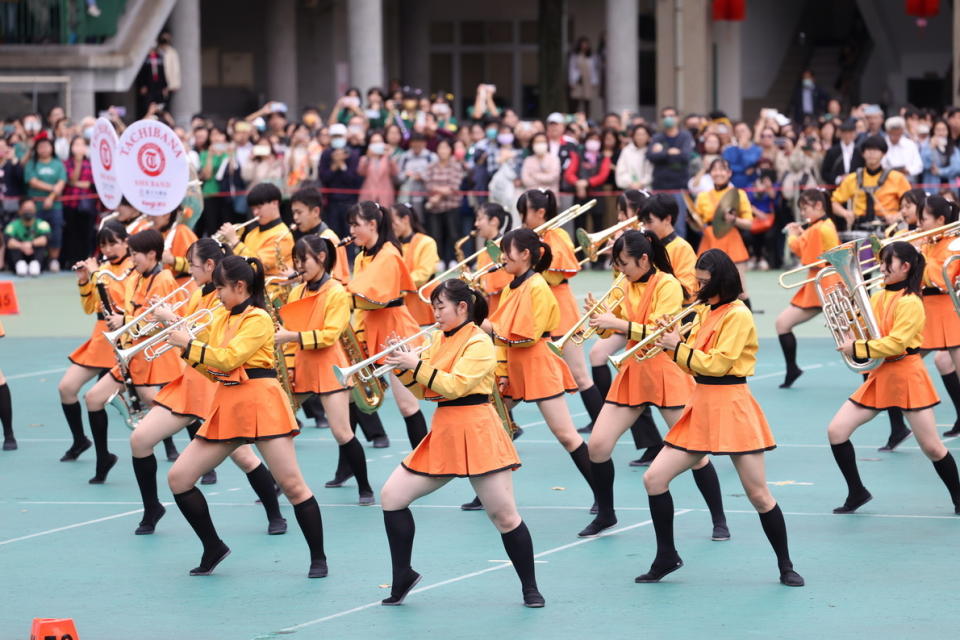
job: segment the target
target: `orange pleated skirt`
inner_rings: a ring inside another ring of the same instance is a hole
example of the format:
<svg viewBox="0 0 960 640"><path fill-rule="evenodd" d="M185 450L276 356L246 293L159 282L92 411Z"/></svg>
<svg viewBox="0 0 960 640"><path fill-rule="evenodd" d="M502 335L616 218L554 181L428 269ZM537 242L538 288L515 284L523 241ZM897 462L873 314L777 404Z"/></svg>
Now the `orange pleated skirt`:
<svg viewBox="0 0 960 640"><path fill-rule="evenodd" d="M855 404L868 409L881 410L896 407L906 410L918 410L933 407L940 401L927 370L920 355L914 354L895 361L887 361L877 368L869 372L867 379L848 399Z"/></svg>
<svg viewBox="0 0 960 640"><path fill-rule="evenodd" d="M404 468L416 474L437 477L473 477L486 475L505 470L515 470L521 466L518 455L495 410L491 404L464 406L438 407L434 414L429 432L416 448L401 462Z"/></svg>
<svg viewBox="0 0 960 640"><path fill-rule="evenodd" d="M70 354L67 358L74 364L90 368L101 369L110 369L116 365L115 351L105 337L104 332L110 330L104 320L97 320L90 338Z"/></svg>
<svg viewBox="0 0 960 640"><path fill-rule="evenodd" d="M358 335L358 339L363 342L367 350L367 355L371 356L383 350L393 333L402 338L411 336L419 331L420 327L405 306L399 306L380 309L363 311L363 332ZM382 359L377 363L382 363Z"/></svg>
<svg viewBox="0 0 960 640"><path fill-rule="evenodd" d="M129 363L130 376L135 386L159 386L164 385L179 377L183 370L185 363L179 355L179 349L171 349L152 361L147 361L142 351L136 354ZM120 371L119 365L112 367L110 373L117 382L123 382L123 377Z"/></svg>
<svg viewBox="0 0 960 640"><path fill-rule="evenodd" d="M949 295L941 294L937 295L923 295L923 302L926 320L923 330L923 341L920 348L925 350L934 349L944 349L956 347L960 347L960 318Z"/></svg>
<svg viewBox="0 0 960 640"><path fill-rule="evenodd" d="M705 227L698 251L699 256L709 249L716 248L725 252L734 263L745 262L749 259L749 255L738 229L734 228L730 229L722 238L718 239L714 236L712 227L708 225Z"/></svg>
<svg viewBox="0 0 960 640"><path fill-rule="evenodd" d="M154 399L154 403L167 409L175 415L202 420L206 419L212 405L215 394L219 385L203 375L192 367L186 366L181 375L163 387Z"/></svg>
<svg viewBox="0 0 960 640"><path fill-rule="evenodd" d="M614 379L605 401L618 406L639 407L649 404L662 408L676 409L683 408L689 401L695 385L692 377L682 371L664 351L652 358L642 361L631 358Z"/></svg>
<svg viewBox="0 0 960 640"><path fill-rule="evenodd" d="M565 361L553 353L546 344L546 339L542 339L530 347L512 347L507 350L508 385L502 397L517 401L532 402L549 399L577 391L577 385Z"/></svg>
<svg viewBox="0 0 960 640"><path fill-rule="evenodd" d="M339 382L333 372L333 366L348 367L350 363L339 342L328 347L320 349L298 349L296 353L293 380L293 390L297 393L309 393L321 395L345 390L350 387L343 387Z"/></svg>
<svg viewBox="0 0 960 640"><path fill-rule="evenodd" d="M276 378L254 378L235 385L228 386L218 383L209 416L196 435L210 441L222 441L248 443L272 438L297 436L299 432L288 398Z"/></svg>
<svg viewBox="0 0 960 640"><path fill-rule="evenodd" d="M678 420L664 438L664 444L686 452L725 455L755 453L774 449L777 445L761 408L752 395L746 383L724 385L696 383L691 398Z"/></svg>
<svg viewBox="0 0 960 640"><path fill-rule="evenodd" d="M576 299L568 283L560 283L562 284L550 287L559 305L560 317L559 324L553 333L553 337L558 338L567 333L576 323L579 320L581 313L578 307Z"/></svg>

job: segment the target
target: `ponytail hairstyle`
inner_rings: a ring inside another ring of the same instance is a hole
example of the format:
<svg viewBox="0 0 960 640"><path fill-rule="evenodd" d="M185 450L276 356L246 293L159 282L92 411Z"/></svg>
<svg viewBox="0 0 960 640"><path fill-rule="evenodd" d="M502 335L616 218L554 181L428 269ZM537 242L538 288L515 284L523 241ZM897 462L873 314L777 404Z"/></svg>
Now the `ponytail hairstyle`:
<svg viewBox="0 0 960 640"><path fill-rule="evenodd" d="M479 210L490 219L496 218L499 222L499 234L502 236L508 231L512 221L506 210L498 203L488 201L480 205Z"/></svg>
<svg viewBox="0 0 960 640"><path fill-rule="evenodd" d="M726 304L737 299L743 291L741 279L735 264L725 252L719 249L709 249L699 257L695 266L696 270L703 270L710 273L710 279L708 283L700 288L697 297L699 301L705 303L714 296L719 296L719 304Z"/></svg>
<svg viewBox="0 0 960 640"><path fill-rule="evenodd" d="M638 216L642 222L648 223L653 216L662 221L669 218L672 225L675 225L679 214L679 209L678 204L675 198L668 194L662 193L658 193L649 196L643 203L641 208L638 212ZM624 193L625 196L629 191Z"/></svg>
<svg viewBox="0 0 960 640"><path fill-rule="evenodd" d="M452 278L443 281L439 286L434 289L430 296L431 304L436 304L441 297L456 306L461 302L467 303L467 317L479 326L488 315L488 306L485 296L479 291L473 289L460 279Z"/></svg>
<svg viewBox="0 0 960 640"><path fill-rule="evenodd" d="M797 202L799 207L805 204L813 205L821 203L826 218L832 210L830 195L825 189L814 188L810 188L802 191L799 196Z"/></svg>
<svg viewBox="0 0 960 640"><path fill-rule="evenodd" d="M372 248L363 250L368 255L374 255L378 252L385 242L391 242L399 251L403 251L401 245L394 233L390 211L378 203L367 200L353 205L347 210L347 224L353 224L358 220L375 221L378 234L378 240Z"/></svg>
<svg viewBox="0 0 960 640"><path fill-rule="evenodd" d="M636 218L640 220L642 211L646 202L651 198L651 194L645 190L627 189L617 199L617 211L625 214L627 218L631 217L631 210Z"/></svg>
<svg viewBox="0 0 960 640"><path fill-rule="evenodd" d="M128 240L128 233L125 225L117 220L113 219L103 224L97 233L97 247L109 243L124 241Z"/></svg>
<svg viewBox="0 0 960 640"><path fill-rule="evenodd" d="M505 253L513 247L520 251L526 250L530 252L531 260L531 269L539 273L545 271L550 265L552 261L552 252L549 245L543 242L535 232L526 228L522 228L509 231L504 236L501 242L501 248Z"/></svg>
<svg viewBox="0 0 960 640"><path fill-rule="evenodd" d="M265 281L263 265L258 258L247 258L237 255L230 255L222 259L218 264L213 275L213 281L217 287L226 287L241 281L246 283L252 305L266 310L267 304L265 297Z"/></svg>
<svg viewBox="0 0 960 640"><path fill-rule="evenodd" d="M914 204L916 208L916 216L919 223L926 205L927 195L925 191L921 188L914 188L905 192L900 198L899 204L901 205L905 202L909 202Z"/></svg>
<svg viewBox="0 0 960 640"><path fill-rule="evenodd" d="M541 209L545 209L545 220L549 220L556 216L558 212L558 208L556 195L551 190L542 188L526 190L519 198L517 202L517 210L520 215L521 221L524 221L528 213Z"/></svg>
<svg viewBox="0 0 960 640"><path fill-rule="evenodd" d="M148 229L129 236L128 241L128 246L131 252L136 252L146 254L154 251L156 260L159 263L162 259L164 248L164 239L161 233L155 229Z"/></svg>
<svg viewBox="0 0 960 640"><path fill-rule="evenodd" d="M187 251L186 256L189 261L196 257L202 264L209 260L213 260L217 266L222 259L233 254L232 250L228 245L219 243L219 242L209 237L200 238L190 246Z"/></svg>
<svg viewBox="0 0 960 640"><path fill-rule="evenodd" d="M906 293L920 295L922 288L922 280L926 264L923 255L910 243L903 241L896 241L882 248L880 259L885 266L889 268L893 258L895 257L911 265L906 278Z"/></svg>
<svg viewBox="0 0 960 640"><path fill-rule="evenodd" d="M417 212L410 204L404 203L395 203L390 208L390 213L398 218L409 218L412 229L414 233L428 234Z"/></svg>
<svg viewBox="0 0 960 640"><path fill-rule="evenodd" d="M928 216L935 220L942 217L946 225L956 221L960 212L960 205L943 197L938 195L927 197L924 206Z"/></svg>
<svg viewBox="0 0 960 640"><path fill-rule="evenodd" d="M621 253L625 251L627 255L638 260L646 254L652 267L660 271L673 275L674 271L670 262L669 255L661 240L651 231L628 230L615 241L612 252L614 266L622 266ZM684 300L688 297L688 293L682 285Z"/></svg>
<svg viewBox="0 0 960 640"><path fill-rule="evenodd" d="M330 273L336 263L336 248L331 239L314 234L307 234L299 239L296 243L294 249L294 259L298 262L302 264L308 256L317 260L322 253L324 257L322 261L317 261L321 263L325 273Z"/></svg>

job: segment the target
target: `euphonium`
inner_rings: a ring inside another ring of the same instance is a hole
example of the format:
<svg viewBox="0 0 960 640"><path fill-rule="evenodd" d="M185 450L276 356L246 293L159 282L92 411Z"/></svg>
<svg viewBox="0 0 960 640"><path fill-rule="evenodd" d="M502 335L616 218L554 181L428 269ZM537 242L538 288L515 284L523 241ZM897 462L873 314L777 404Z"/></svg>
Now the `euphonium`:
<svg viewBox="0 0 960 640"><path fill-rule="evenodd" d="M374 368L376 362L403 347L421 338L430 337L431 332L439 327L439 323L435 323L402 340L397 341L380 352L369 357L346 368L334 366L334 373L341 385L346 386L352 375L362 382L366 382L377 378L381 378L392 371L393 367L387 364ZM419 353L427 349L431 345L429 341L410 350L414 353Z"/></svg>
<svg viewBox="0 0 960 640"><path fill-rule="evenodd" d="M838 347L851 336L856 340L878 339L881 335L873 312L868 291L871 281L864 281L861 260L859 255L861 243L857 242L854 247L846 246L837 247L823 254L823 259L830 265L819 272L815 280L816 291L821 302L825 322ZM843 360L851 370L860 373L874 369L882 364L882 359L857 360L844 354ZM838 275L841 282L826 289L823 279L834 274ZM878 239L872 238L875 254L879 254Z"/></svg>
<svg viewBox="0 0 960 640"><path fill-rule="evenodd" d="M610 288L576 323L566 334L559 339L548 343L548 347L558 356L562 356L563 349L570 341L577 345L582 344L596 333L597 329L593 327L583 328L595 314L611 312L621 304L626 294L622 286L623 281L627 278L625 274L621 273ZM618 292L619 296L615 297Z"/></svg>
<svg viewBox="0 0 960 640"><path fill-rule="evenodd" d="M366 413L372 413L378 410L383 402L386 390L386 385L382 379L372 375L372 366L371 369L363 375L358 375L357 380L351 391L351 396L358 409ZM339 337L340 344L351 364L356 364L365 360L365 352L352 327L348 324Z"/></svg>
<svg viewBox="0 0 960 640"><path fill-rule="evenodd" d="M669 321L653 332L648 334L645 338L629 349L618 355L609 356L608 360L618 371L626 360L632 357L639 361L654 357L664 350L656 344L660 336L673 330L676 325L680 324L680 334L686 333L692 328L693 322L681 324L690 315L696 313L697 309L702 303L698 301L689 305L671 317Z"/></svg>

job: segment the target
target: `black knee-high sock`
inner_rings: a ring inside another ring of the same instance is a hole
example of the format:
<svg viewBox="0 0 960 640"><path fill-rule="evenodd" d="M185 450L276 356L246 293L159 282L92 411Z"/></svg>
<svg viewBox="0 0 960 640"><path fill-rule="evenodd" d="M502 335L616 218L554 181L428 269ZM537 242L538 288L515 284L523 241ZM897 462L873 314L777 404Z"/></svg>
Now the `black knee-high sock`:
<svg viewBox="0 0 960 640"><path fill-rule="evenodd" d="M955 371L941 376L942 381L954 406L957 416L957 420L960 421L960 377L958 377L958 373Z"/></svg>
<svg viewBox="0 0 960 640"><path fill-rule="evenodd" d="M188 434L190 440L194 439L201 425L200 421L195 420L186 426L186 430Z"/></svg>
<svg viewBox="0 0 960 640"><path fill-rule="evenodd" d="M787 532L784 517L778 504L767 512L758 514L763 529L777 557L778 565L781 572L794 569L789 554Z"/></svg>
<svg viewBox="0 0 960 640"><path fill-rule="evenodd" d="M795 371L798 367L796 362L797 342L795 335L791 332L779 334L778 337L785 361L788 372Z"/></svg>
<svg viewBox="0 0 960 640"><path fill-rule="evenodd" d="M662 444L662 438L656 426L650 405L646 405L631 427L631 433L636 449L642 449L657 446Z"/></svg>
<svg viewBox="0 0 960 640"><path fill-rule="evenodd" d="M508 533L501 534L502 541L507 554L513 565L521 582L523 590L537 590L533 544L531 535L523 520L519 525Z"/></svg>
<svg viewBox="0 0 960 640"><path fill-rule="evenodd" d="M314 496L294 506L294 511L299 525L310 550L311 561L326 560L323 543L323 528L320 508Z"/></svg>
<svg viewBox="0 0 960 640"><path fill-rule="evenodd" d="M188 491L174 495L175 502L184 516L199 538L204 548L204 552L215 552L222 543L217 533L210 514L206 499L198 488L193 487Z"/></svg>
<svg viewBox="0 0 960 640"><path fill-rule="evenodd" d="M83 431L82 412L79 401L71 404L62 403L62 409L73 439L73 445L78 446L86 439Z"/></svg>
<svg viewBox="0 0 960 640"><path fill-rule="evenodd" d="M586 409L591 421L595 421L601 410L604 402L604 397L600 392L596 385L593 385L587 389L580 391L581 399Z"/></svg>
<svg viewBox="0 0 960 640"><path fill-rule="evenodd" d="M615 468L611 458L603 462L595 462L591 461L591 477L595 499L598 507L598 516L606 518L614 517L615 513L614 506L614 488Z"/></svg>
<svg viewBox="0 0 960 640"><path fill-rule="evenodd" d="M422 440L427 435L427 426L423 412L418 410L415 414L404 418L408 437L412 448L416 448Z"/></svg>
<svg viewBox="0 0 960 640"><path fill-rule="evenodd" d="M161 506L158 496L156 475L157 473L157 461L155 455L151 454L144 458L132 457L133 468L140 492L145 511L157 510Z"/></svg>
<svg viewBox="0 0 960 640"><path fill-rule="evenodd" d="M0 387L0 423L2 427L4 438L14 438L12 420L12 404L10 391L7 383L3 383Z"/></svg>
<svg viewBox="0 0 960 640"><path fill-rule="evenodd" d="M413 544L415 533L415 522L409 507L401 510L391 511L383 511L384 523L390 550L394 583L400 582L407 572L411 570L411 560Z"/></svg>
<svg viewBox="0 0 960 640"><path fill-rule="evenodd" d="M101 409L96 411L88 411L88 418L92 437L94 442L98 468L106 464L110 454L107 441L108 421L107 415L105 410Z"/></svg>
<svg viewBox="0 0 960 640"><path fill-rule="evenodd" d="M905 423L902 409L896 407L887 409L887 411L890 423L891 436L898 434L907 429L906 423Z"/></svg>
<svg viewBox="0 0 960 640"><path fill-rule="evenodd" d="M351 440L339 447L339 451L340 459L345 461L347 466L353 473L358 485L358 489L360 493L372 493L372 489L369 484L364 449L355 436Z"/></svg>
<svg viewBox="0 0 960 640"><path fill-rule="evenodd" d="M723 508L722 496L718 476L715 468L712 462L708 462L706 466L692 471L695 482L707 505L711 514L712 521L714 525L726 524L725 514Z"/></svg>
<svg viewBox="0 0 960 640"><path fill-rule="evenodd" d="M600 392L602 397L605 399L612 384L612 376L609 365L605 364L600 366L593 366L591 369L594 384Z"/></svg>
<svg viewBox="0 0 960 640"><path fill-rule="evenodd" d="M952 501L955 505L960 506L960 478L955 460L949 450L944 457L932 463L937 473L949 491Z"/></svg>
<svg viewBox="0 0 960 640"><path fill-rule="evenodd" d="M673 525L674 515L674 504L671 495L668 491L658 495L649 495L648 500L657 543L657 553L655 563L659 561L668 563L674 561L678 555L674 545Z"/></svg>
<svg viewBox="0 0 960 640"><path fill-rule="evenodd" d="M569 453L575 464L592 490L591 465L589 455L588 447L586 442L582 442L578 448Z"/></svg>
<svg viewBox="0 0 960 640"><path fill-rule="evenodd" d="M368 414L361 411L354 404L350 404L350 413L351 423L358 423L367 441L371 441L376 438L386 436L381 420L378 413Z"/></svg>
<svg viewBox="0 0 960 640"><path fill-rule="evenodd" d="M282 518L281 514L273 476L265 464L262 463L254 469L246 474L248 480L250 485L258 497L265 510L267 517L270 521Z"/></svg>
<svg viewBox="0 0 960 640"><path fill-rule="evenodd" d="M840 444L830 445L836 462L848 486L848 493L852 495L865 492L866 490L861 480L857 466L854 447L851 442L848 440Z"/></svg>

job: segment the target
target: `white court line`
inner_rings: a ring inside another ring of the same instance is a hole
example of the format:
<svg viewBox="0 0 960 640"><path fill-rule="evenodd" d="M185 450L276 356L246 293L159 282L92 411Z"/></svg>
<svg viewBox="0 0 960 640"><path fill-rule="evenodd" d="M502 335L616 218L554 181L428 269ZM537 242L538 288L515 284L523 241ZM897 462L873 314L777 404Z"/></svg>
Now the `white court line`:
<svg viewBox="0 0 960 640"><path fill-rule="evenodd" d="M133 514L142 513L143 509L141 508L135 510L78 523L35 533L15 538L0 541L0 546L16 542L34 538L88 525L128 516Z"/></svg>
<svg viewBox="0 0 960 640"><path fill-rule="evenodd" d="M786 370L780 370L774 372L748 378L748 382L774 377L783 376L786 372ZM804 372L811 370L818 369L828 365L820 363L816 364L808 365L802 365L801 368Z"/></svg>
<svg viewBox="0 0 960 640"><path fill-rule="evenodd" d="M292 633L301 629L341 617L380 605L380 601L378 600L354 608L288 627L272 633L258 636L253 640L273 637L277 634L283 634ZM646 520L642 522L612 530L593 538L585 538L535 554L534 558L540 558L591 542L601 538L651 524L653 520ZM492 572L502 570L512 564L501 564L496 566L469 573L413 590L411 594L420 593ZM690 510L679 510L675 512L675 516L683 515Z"/></svg>
<svg viewBox="0 0 960 640"><path fill-rule="evenodd" d="M14 379L21 379L25 378L36 377L53 373L57 373L64 372L68 369L65 368L56 368L52 369L43 370L29 373L18 374L6 376L7 380Z"/></svg>

